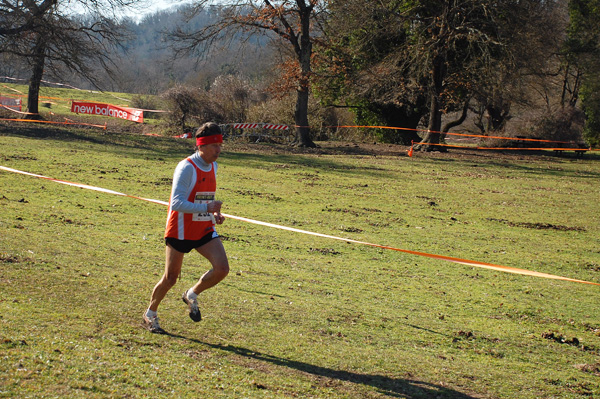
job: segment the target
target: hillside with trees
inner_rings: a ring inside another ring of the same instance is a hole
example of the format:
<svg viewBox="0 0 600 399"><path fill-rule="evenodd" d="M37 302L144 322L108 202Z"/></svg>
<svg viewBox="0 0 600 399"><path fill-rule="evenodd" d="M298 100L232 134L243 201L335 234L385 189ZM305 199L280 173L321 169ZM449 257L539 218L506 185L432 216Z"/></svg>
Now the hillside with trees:
<svg viewBox="0 0 600 399"><path fill-rule="evenodd" d="M240 0L222 5L199 0L186 7L158 12L140 19L116 19L93 2L80 2L88 6L94 17L70 16L61 11L59 0L21 3L8 1L0 5L0 75L30 81L30 95L42 80L35 71L43 71L44 79L82 87L139 94L139 107L151 108L155 97L165 101L171 112L165 122L169 131L186 130L207 118L222 122L252 122L283 123L297 127L296 144L310 147L314 138L362 137L403 144L421 142L423 150L444 150L445 133L458 130L488 136L527 137L598 145L600 141L598 89L600 34L597 22L600 12L599 0L540 1L381 1L296 0L292 1ZM423 130L401 133L383 129L337 129L329 127L345 124L398 127ZM29 112L36 113L35 103L29 103Z"/></svg>

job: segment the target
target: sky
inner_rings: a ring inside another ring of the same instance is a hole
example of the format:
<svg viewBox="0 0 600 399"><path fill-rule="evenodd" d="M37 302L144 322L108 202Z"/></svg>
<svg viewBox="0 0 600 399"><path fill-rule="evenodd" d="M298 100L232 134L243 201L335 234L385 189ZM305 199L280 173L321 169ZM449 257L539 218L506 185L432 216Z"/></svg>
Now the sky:
<svg viewBox="0 0 600 399"><path fill-rule="evenodd" d="M155 13L167 9L194 2L194 0L146 0L134 7L124 8L117 13L116 17L127 17L139 22L145 15ZM77 14L84 13L85 9L81 5L76 2L66 1L64 5L69 13Z"/></svg>
<svg viewBox="0 0 600 399"><path fill-rule="evenodd" d="M137 21L141 20L145 15L150 14L170 8L185 4L190 2L193 0L147 0L146 5L139 10L134 10L128 11L125 15Z"/></svg>

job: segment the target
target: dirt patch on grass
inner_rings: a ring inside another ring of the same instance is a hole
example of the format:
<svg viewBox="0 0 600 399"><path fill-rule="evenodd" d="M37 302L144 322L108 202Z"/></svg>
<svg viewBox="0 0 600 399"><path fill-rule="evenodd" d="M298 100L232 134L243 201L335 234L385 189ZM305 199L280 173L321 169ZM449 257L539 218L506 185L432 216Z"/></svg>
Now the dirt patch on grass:
<svg viewBox="0 0 600 399"><path fill-rule="evenodd" d="M514 222L503 219L489 218L487 220L503 223L511 227L519 227L532 229L543 230L571 231L579 231L583 232L587 229L580 227L575 227L559 225L556 225L548 223L544 223Z"/></svg>
<svg viewBox="0 0 600 399"><path fill-rule="evenodd" d="M591 373L599 377L600 377L600 363L595 363L597 364L579 364L574 366L579 370L587 373Z"/></svg>
<svg viewBox="0 0 600 399"><path fill-rule="evenodd" d="M35 260L31 258L7 253L0 253L0 264L3 263L11 264L24 263L28 262L31 263L35 262Z"/></svg>

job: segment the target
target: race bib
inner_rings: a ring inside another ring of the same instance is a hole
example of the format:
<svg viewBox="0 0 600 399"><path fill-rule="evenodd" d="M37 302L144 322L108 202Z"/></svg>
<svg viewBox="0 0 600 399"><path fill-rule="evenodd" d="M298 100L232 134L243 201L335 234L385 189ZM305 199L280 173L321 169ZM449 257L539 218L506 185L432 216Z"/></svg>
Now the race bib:
<svg viewBox="0 0 600 399"><path fill-rule="evenodd" d="M215 200L215 192L197 192L195 196L194 203L201 204L207 204ZM214 215L211 213L205 212L207 213L198 213L194 214L192 220L195 221L210 221L215 224Z"/></svg>

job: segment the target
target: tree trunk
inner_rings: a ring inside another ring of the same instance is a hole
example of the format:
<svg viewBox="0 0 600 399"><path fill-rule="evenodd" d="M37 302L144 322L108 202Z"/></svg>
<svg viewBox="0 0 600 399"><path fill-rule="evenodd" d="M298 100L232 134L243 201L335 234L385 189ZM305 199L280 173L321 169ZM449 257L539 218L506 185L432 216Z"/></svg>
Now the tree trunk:
<svg viewBox="0 0 600 399"><path fill-rule="evenodd" d="M313 7L308 5L303 1L296 1L300 11L301 29L298 48L296 46L296 51L300 66L300 78L298 83L296 107L295 110L296 136L296 145L303 147L317 147L310 137L310 132L308 116L308 109L311 69L312 43L310 35L310 19Z"/></svg>
<svg viewBox="0 0 600 399"><path fill-rule="evenodd" d="M510 112L510 104L501 100L499 107L494 104L488 104L486 110L488 117L487 129L485 130L489 133L490 132L499 131L503 129L509 116Z"/></svg>
<svg viewBox="0 0 600 399"><path fill-rule="evenodd" d="M33 48L32 67L32 74L29 83L27 109L29 113L34 114L30 116L36 119L40 119L39 110L39 96L41 81L43 77L46 53L46 43L43 37L40 36L37 41L34 50Z"/></svg>
<svg viewBox="0 0 600 399"><path fill-rule="evenodd" d="M454 127L459 126L465 121L468 113L470 101L471 97L467 98L463 106L461 114L459 118L450 122L449 122L445 125L444 126L442 130L443 133L440 139L443 143L445 143L446 133L448 133L450 129Z"/></svg>
<svg viewBox="0 0 600 399"><path fill-rule="evenodd" d="M441 117L441 113L438 96L433 94L430 103L430 114L428 126L428 130L417 148L423 151L432 151L436 150L441 151L446 151L445 148L435 145L440 143Z"/></svg>
<svg viewBox="0 0 600 399"><path fill-rule="evenodd" d="M309 147L314 148L316 146L310 137L310 131L308 117L308 106L309 92L306 90L297 90L297 98L295 112L296 134L296 144L301 147Z"/></svg>
<svg viewBox="0 0 600 399"><path fill-rule="evenodd" d="M432 67L432 86L430 90L431 95L430 102L430 113L428 126L428 130L422 140L416 148L422 151L432 151L436 150L441 151L448 151L445 147L438 146L434 144L440 144L441 118L442 113L440 103L440 96L443 90L444 68L445 61L443 56L439 56L434 59Z"/></svg>

